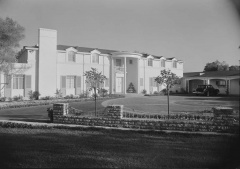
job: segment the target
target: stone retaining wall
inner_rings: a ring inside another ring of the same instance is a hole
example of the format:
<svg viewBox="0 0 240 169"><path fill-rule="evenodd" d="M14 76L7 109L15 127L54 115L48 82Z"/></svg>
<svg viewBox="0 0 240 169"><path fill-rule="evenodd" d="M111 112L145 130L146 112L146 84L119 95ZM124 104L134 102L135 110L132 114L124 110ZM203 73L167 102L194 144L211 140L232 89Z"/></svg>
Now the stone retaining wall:
<svg viewBox="0 0 240 169"><path fill-rule="evenodd" d="M74 124L92 126L97 126L116 127L123 128L140 129L163 130L171 130L190 131L213 132L237 133L239 133L239 124L234 124L232 120L221 118L222 119L217 118L212 121L207 121L181 120L177 119L173 120L163 120L131 119L122 117L123 111L123 105L113 105L107 107L107 110L103 117L85 117L70 115L65 112L64 116L64 110L59 114L59 109L57 114L53 114L53 123L70 124Z"/></svg>

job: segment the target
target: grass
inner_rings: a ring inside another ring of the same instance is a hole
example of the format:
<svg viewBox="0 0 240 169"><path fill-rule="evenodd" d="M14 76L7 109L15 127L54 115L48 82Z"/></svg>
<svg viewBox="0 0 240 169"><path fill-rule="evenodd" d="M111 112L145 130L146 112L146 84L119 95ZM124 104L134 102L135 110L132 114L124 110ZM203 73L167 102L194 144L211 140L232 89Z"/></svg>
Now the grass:
<svg viewBox="0 0 240 169"><path fill-rule="evenodd" d="M239 147L239 136L206 135L186 134L179 134L173 133L169 134L163 133L154 133L108 130L97 130L89 129L84 131L60 129L32 129L10 128L0 128L0 162L1 168L11 167L22 168L68 168L72 167L81 168L166 168L235 168L240 165L238 161Z"/></svg>
<svg viewBox="0 0 240 169"><path fill-rule="evenodd" d="M16 120L41 122L45 122L49 121L47 110L47 108L52 107L52 105L48 105L44 106L36 106L32 107L14 108L10 109L0 110L0 119L9 120ZM92 115L95 109L94 105L95 107L94 101L84 101L80 102L75 102L69 103L69 105L77 109L83 110L85 112L90 112L91 116ZM105 100L98 100L97 103L97 110L99 111L103 111L105 108L100 104Z"/></svg>

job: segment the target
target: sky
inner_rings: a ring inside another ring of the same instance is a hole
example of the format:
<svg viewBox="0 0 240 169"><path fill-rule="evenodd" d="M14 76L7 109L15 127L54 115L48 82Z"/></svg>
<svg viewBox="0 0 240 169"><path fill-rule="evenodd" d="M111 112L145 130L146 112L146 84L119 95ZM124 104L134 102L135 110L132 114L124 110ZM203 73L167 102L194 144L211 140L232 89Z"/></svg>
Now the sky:
<svg viewBox="0 0 240 169"><path fill-rule="evenodd" d="M204 67L208 62L212 62L217 60L226 62L230 65L239 65L240 55L240 19L236 9L231 0L130 0L0 0L0 18L9 17L16 21L25 28L25 39L20 42L20 49L24 46L31 46L38 43L38 28L45 28L57 30L58 36L58 44L105 49L134 52L145 52L154 55L167 57L175 57L184 62L184 72L192 72L203 71Z"/></svg>

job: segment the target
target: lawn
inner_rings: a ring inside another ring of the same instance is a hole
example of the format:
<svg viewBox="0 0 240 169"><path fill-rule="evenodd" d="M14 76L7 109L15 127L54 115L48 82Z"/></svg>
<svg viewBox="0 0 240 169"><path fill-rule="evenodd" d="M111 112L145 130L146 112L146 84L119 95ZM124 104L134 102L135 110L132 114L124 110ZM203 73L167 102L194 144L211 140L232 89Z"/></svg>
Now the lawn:
<svg viewBox="0 0 240 169"><path fill-rule="evenodd" d="M52 105L47 105L45 106L36 106L32 107L14 108L4 110L0 110L0 119L7 120L20 120L24 121L41 122L48 122L49 120L47 110L47 108L52 107ZM92 115L95 109L94 107L95 105L94 101L84 101L80 102L73 102L68 104L73 107L84 111L85 112L89 112L90 115ZM101 103L105 100L98 100L97 103L97 109L98 111L102 111L106 108L101 105Z"/></svg>
<svg viewBox="0 0 240 169"><path fill-rule="evenodd" d="M111 130L102 130L85 129L85 131L61 129L32 129L10 128L0 128L0 162L1 168L11 167L30 168L68 168L72 167L83 168L165 168L163 169L172 168L235 168L240 165L238 161L239 149L239 137L235 136L208 135L165 133L123 131Z"/></svg>

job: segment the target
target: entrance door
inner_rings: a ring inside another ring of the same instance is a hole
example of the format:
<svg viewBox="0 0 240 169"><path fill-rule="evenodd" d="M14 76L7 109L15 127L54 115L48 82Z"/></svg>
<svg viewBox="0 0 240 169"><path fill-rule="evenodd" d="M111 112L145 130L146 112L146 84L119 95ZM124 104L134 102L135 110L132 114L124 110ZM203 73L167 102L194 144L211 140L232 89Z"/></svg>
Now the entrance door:
<svg viewBox="0 0 240 169"><path fill-rule="evenodd" d="M123 78L121 77L117 77L116 80L116 93L123 93Z"/></svg>

